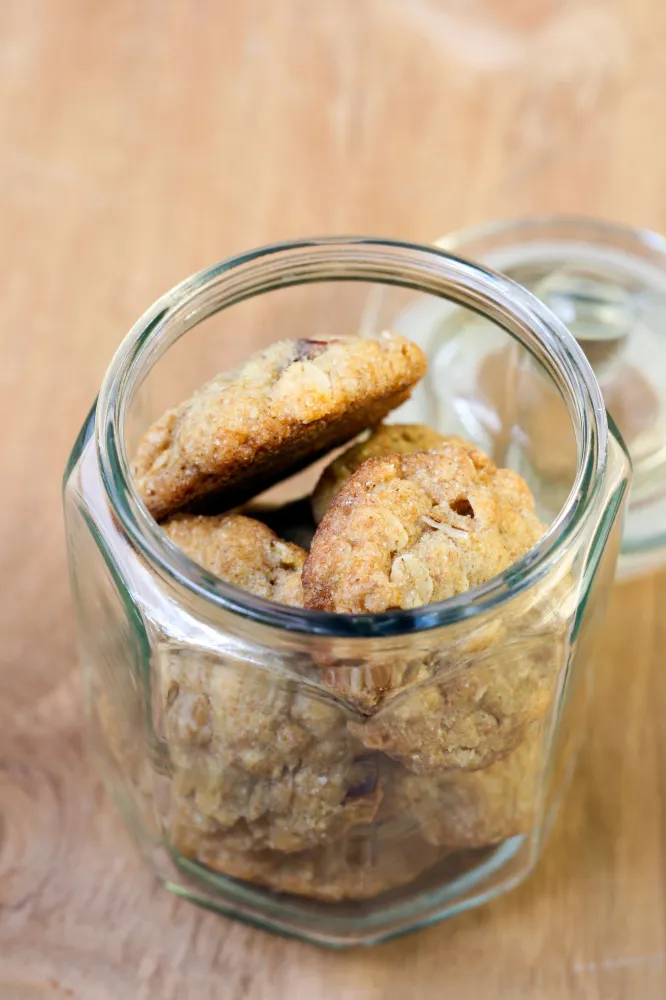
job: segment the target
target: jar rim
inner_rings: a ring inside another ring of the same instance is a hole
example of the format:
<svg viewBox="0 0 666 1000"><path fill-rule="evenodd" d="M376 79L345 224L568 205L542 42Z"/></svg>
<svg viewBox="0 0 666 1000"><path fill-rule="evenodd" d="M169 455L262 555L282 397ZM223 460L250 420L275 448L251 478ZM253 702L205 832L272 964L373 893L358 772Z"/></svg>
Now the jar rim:
<svg viewBox="0 0 666 1000"><path fill-rule="evenodd" d="M595 507L602 488L608 455L608 424L600 389L585 355L565 326L530 292L497 272L432 246L393 240L353 236L320 238L271 244L224 260L191 276L158 299L133 326L115 353L104 379L97 404L95 432L98 464L107 503L130 544L167 583L178 586L211 606L281 630L341 638L397 636L460 622L497 607L538 582L560 558L562 550L585 525L588 512ZM567 500L539 543L499 575L472 589L442 602L411 609L392 610L378 614L341 614L292 608L249 594L211 574L172 544L146 508L135 487L124 445L125 413L146 373L172 343L203 319L237 302L279 287L332 280L353 280L400 286L435 295L471 309L499 325L532 351L559 387L574 427L577 445L577 472Z"/></svg>

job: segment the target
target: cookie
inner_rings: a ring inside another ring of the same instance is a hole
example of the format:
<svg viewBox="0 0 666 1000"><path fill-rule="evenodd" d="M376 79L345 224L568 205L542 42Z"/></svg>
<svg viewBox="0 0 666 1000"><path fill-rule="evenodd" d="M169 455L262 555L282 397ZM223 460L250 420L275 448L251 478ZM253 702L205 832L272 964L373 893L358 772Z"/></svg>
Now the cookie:
<svg viewBox="0 0 666 1000"><path fill-rule="evenodd" d="M469 445L446 441L437 452L367 459L337 494L317 531L302 573L305 607L341 612L381 612L396 608L412 608L447 599L485 581L509 566L539 540L545 529L534 513L533 499L524 481L512 471L498 469L483 453ZM480 622L477 628L448 629L444 642L437 639L368 652L363 660L325 664L324 681L368 716L363 720L350 720L349 728L368 748L382 751L417 773L428 774L443 770L485 768L519 745L528 725L548 712L564 655L561 622L557 615L541 618L546 612L516 601L513 619Z"/></svg>
<svg viewBox="0 0 666 1000"><path fill-rule="evenodd" d="M137 449L132 468L137 488L151 514L159 520L181 509L202 503L217 505L217 509L230 509L376 424L406 399L427 368L423 351L402 336L386 332L374 340L351 337L329 340L284 340L255 355L234 371L219 375L184 402L164 414L145 434Z"/></svg>
<svg viewBox="0 0 666 1000"><path fill-rule="evenodd" d="M244 850L231 842L210 823L202 820L185 807L176 812L169 831L169 842L180 855L199 862L222 874L268 888L277 893L297 895L332 902L375 898L382 893L409 883L441 861L446 852L425 840L418 831L411 831L400 836L383 836L380 829L361 826L338 841L300 852L288 854L273 850L253 851Z"/></svg>
<svg viewBox="0 0 666 1000"><path fill-rule="evenodd" d="M457 438L447 438L423 424L380 424L364 439L354 444L331 462L323 471L312 495L312 509L315 522L320 523L333 498L349 478L366 459L394 454L405 454L435 450L447 440L463 441Z"/></svg>
<svg viewBox="0 0 666 1000"><path fill-rule="evenodd" d="M530 727L522 744L506 757L483 770L423 776L401 769L396 771L388 782L380 814L408 816L430 844L451 849L470 849L496 844L511 837L529 832L535 825L540 780L543 766L543 730L538 724Z"/></svg>
<svg viewBox="0 0 666 1000"><path fill-rule="evenodd" d="M347 755L332 761L318 755L311 743L296 765L284 765L279 773L275 768L271 776L261 777L210 754L173 754L172 759L178 763L171 792L179 803L187 802L199 825L207 823L230 850L253 851L268 849L289 853L336 840L353 827L373 820L381 797L378 786L368 789L363 782L363 764L360 760L357 768ZM287 718L286 726L294 724Z"/></svg>
<svg viewBox="0 0 666 1000"><path fill-rule="evenodd" d="M191 813L225 834L227 849L298 851L343 834L348 828L371 819L380 803L369 755L346 728L346 717L338 707L296 689L285 677L249 663L192 650L165 648L158 662L163 730L172 765L172 791L177 803L187 803ZM295 606L303 606L300 573L306 553L297 546L279 539L266 525L242 515L206 517L179 513L162 525L168 537L194 559L221 578L255 594Z"/></svg>
<svg viewBox="0 0 666 1000"><path fill-rule="evenodd" d="M431 774L448 770L476 770L485 768L505 756L520 744L529 725L545 716L552 705L560 667L565 661L564 638L556 635L545 635L524 644L501 642L475 657L448 655L445 651L428 666L435 679L415 686L382 703L376 712L363 721L350 721L349 729L367 748L384 752L418 774Z"/></svg>
<svg viewBox="0 0 666 1000"><path fill-rule="evenodd" d="M483 453L471 446L447 441L439 451L368 459L358 468L336 496L315 535L302 574L305 608L346 613L362 613L414 608L450 598L484 582L509 567L538 541L546 530L535 514L533 497L525 482L513 471L497 468Z"/></svg>
<svg viewBox="0 0 666 1000"><path fill-rule="evenodd" d="M379 803L375 755L367 752L348 730L346 714L338 706L301 689L277 670L263 669L243 659L171 647L162 651L155 668L158 675L163 737L168 748L172 769L172 790L175 803L228 837L227 843L245 850L267 848L283 851L296 851L339 836L353 825L371 820Z"/></svg>
<svg viewBox="0 0 666 1000"><path fill-rule="evenodd" d="M187 514L176 514L161 525L169 538L193 560L223 580L255 595L296 607L302 607L301 573L307 553L296 545L281 539L268 527L259 521L240 515L206 516Z"/></svg>

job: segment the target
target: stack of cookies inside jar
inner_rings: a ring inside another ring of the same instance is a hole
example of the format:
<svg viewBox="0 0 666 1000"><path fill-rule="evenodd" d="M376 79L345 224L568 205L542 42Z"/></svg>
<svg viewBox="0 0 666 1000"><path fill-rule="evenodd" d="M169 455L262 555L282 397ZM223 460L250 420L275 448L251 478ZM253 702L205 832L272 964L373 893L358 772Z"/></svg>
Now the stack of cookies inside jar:
<svg viewBox="0 0 666 1000"><path fill-rule="evenodd" d="M557 594L515 602L509 613L485 615L446 633L428 626L428 610L474 591L527 555L546 532L526 482L467 441L424 425L391 422L428 367L422 350L403 336L387 332L374 339L282 340L217 376L150 426L139 443L131 468L138 493L170 542L224 583L314 621L307 653L285 663L237 662L196 647L165 647L155 654L153 691L169 763L170 801L161 820L171 850L224 875L275 891L331 901L371 898L423 877L439 864L453 869L534 827L547 736L564 653ZM269 488L322 459L324 468L310 495L279 507L257 499ZM345 623L375 616L377 641L329 638L332 616ZM421 614L418 637L392 636L383 625L404 612Z"/></svg>

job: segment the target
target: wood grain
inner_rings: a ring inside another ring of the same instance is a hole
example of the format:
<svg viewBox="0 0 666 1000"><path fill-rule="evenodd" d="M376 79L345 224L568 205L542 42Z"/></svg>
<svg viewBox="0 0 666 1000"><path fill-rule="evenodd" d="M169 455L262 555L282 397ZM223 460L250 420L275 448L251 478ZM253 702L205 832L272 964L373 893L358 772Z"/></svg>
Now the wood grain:
<svg viewBox="0 0 666 1000"><path fill-rule="evenodd" d="M1 550L0 799L0 997L12 998L174 998L402 1000L406 996L617 1000L666 996L665 894L666 718L666 575L618 588L613 600L597 682L594 718L575 781L545 857L533 878L519 890L477 911L379 948L334 954L264 934L197 909L165 893L144 870L81 750L80 702L72 615L67 586L59 495L64 460L115 347L132 322L157 295L194 270L239 249L285 237L344 231L427 239L485 218L540 211L583 212L666 230L666 6L662 0L335 0L243 0L160 0L5 0L0 7L0 272Z"/></svg>

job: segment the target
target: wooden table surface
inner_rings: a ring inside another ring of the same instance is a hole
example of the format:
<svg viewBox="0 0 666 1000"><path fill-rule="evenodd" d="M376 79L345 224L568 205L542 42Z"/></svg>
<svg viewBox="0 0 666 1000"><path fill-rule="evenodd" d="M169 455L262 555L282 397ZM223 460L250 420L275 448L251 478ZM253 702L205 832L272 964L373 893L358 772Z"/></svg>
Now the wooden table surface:
<svg viewBox="0 0 666 1000"><path fill-rule="evenodd" d="M59 500L61 469L113 351L132 322L157 295L191 272L232 252L284 237L350 231L424 240L486 218L545 211L581 212L666 230L666 5L663 0L260 0L2 0L0 7L0 417L0 558L2 566L0 720L0 998L183 1000L402 1000L406 997L649 1000L666 996L665 886L666 810L666 575L626 585L614 594L598 676L594 717L574 784L543 861L527 885L479 910L381 947L338 953L280 939L192 907L166 893L142 868L129 839L82 752L80 694Z"/></svg>

